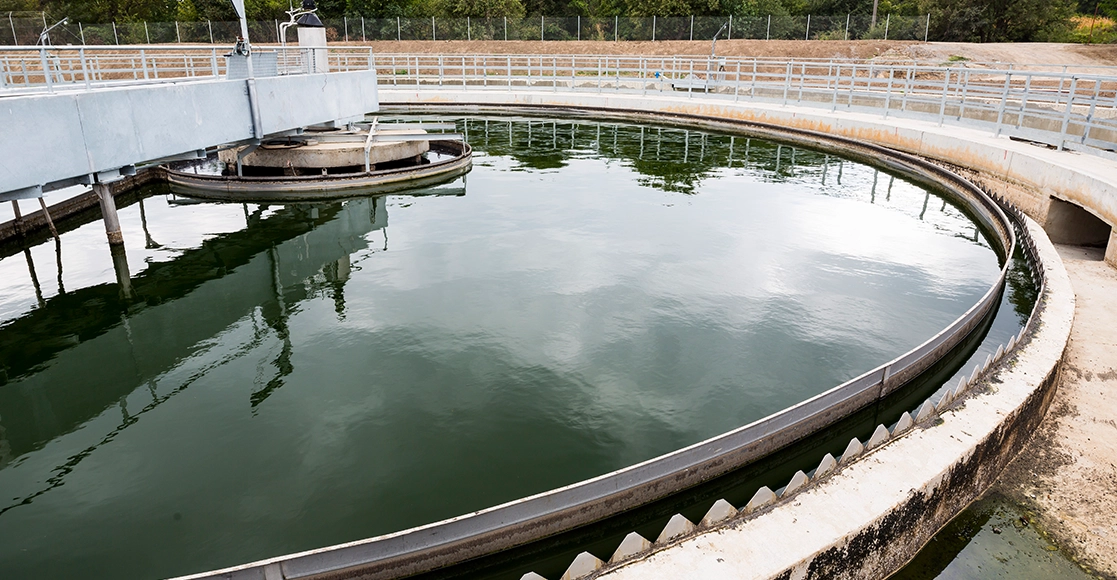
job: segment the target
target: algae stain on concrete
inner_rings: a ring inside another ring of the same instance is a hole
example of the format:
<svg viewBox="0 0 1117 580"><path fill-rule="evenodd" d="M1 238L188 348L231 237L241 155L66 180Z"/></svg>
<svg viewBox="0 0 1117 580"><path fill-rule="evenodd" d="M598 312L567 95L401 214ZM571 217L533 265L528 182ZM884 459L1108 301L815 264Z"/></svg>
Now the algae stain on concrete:
<svg viewBox="0 0 1117 580"><path fill-rule="evenodd" d="M978 500L939 532L925 548L904 568L892 576L889 580L992 580L996 579L1035 580L1047 579L1086 580L1100 577L1074 563L1037 523L1034 514L999 495L994 494Z"/></svg>

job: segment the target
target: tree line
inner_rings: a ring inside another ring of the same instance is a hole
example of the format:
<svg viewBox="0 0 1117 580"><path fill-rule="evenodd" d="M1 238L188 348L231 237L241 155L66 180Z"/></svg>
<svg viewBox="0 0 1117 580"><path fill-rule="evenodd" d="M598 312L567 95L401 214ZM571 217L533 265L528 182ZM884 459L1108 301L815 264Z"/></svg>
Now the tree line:
<svg viewBox="0 0 1117 580"><path fill-rule="evenodd" d="M318 14L324 18L358 17L375 18L414 17L435 17L514 18L528 16L643 17L658 16L727 16L742 17L826 15L869 16L875 10L881 16L930 17L930 37L950 41L1003 42L1075 40L1074 33L1083 26L1083 15L1117 18L1117 0L318 0ZM45 12L48 16L89 23L145 21L221 21L236 20L230 0L0 0L0 15L12 12ZM249 20L285 20L292 1L298 6L301 0L245 0ZM1088 19L1092 37L1096 21Z"/></svg>

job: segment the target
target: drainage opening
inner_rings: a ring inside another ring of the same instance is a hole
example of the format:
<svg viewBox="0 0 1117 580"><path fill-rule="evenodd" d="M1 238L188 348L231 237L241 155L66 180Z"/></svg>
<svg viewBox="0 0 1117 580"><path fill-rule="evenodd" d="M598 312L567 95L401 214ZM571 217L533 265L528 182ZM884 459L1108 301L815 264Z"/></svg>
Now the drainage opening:
<svg viewBox="0 0 1117 580"><path fill-rule="evenodd" d="M1077 204L1051 197L1051 203L1044 227L1053 243L1100 248L1103 255L1111 235L1111 226L1105 222Z"/></svg>

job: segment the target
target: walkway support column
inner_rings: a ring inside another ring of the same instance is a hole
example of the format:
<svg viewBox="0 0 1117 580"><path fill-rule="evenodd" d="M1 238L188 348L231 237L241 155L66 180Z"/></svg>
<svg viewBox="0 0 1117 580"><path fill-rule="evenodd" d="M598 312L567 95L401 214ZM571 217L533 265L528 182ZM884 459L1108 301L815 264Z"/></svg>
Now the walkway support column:
<svg viewBox="0 0 1117 580"><path fill-rule="evenodd" d="M104 183L94 183L93 189L99 200L103 218L109 243L113 245L123 244L123 239L116 207L112 192L110 186Z"/></svg>

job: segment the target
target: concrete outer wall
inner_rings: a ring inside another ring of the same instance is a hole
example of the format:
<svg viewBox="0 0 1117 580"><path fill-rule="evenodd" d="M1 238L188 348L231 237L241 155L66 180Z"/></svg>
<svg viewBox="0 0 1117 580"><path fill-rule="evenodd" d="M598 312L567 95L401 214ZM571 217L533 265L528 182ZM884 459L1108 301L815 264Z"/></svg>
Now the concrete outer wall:
<svg viewBox="0 0 1117 580"><path fill-rule="evenodd" d="M384 88L381 97L384 104L461 104L578 107L703 116L718 119L768 124L833 134L869 142L972 169L1007 183L1021 185L999 191L1041 224L1045 223L1051 196L1082 206L1113 228L1106 257L1109 263L1117 268L1117 163L1085 154L1056 151L994 135L989 132L908 119L860 113L832 112L819 108L749 102L734 102L727 99L656 94L647 96L611 93L561 93L434 89L406 90Z"/></svg>
<svg viewBox="0 0 1117 580"><path fill-rule="evenodd" d="M732 520L727 524L690 534L638 558L609 567L594 575L618 579L678 578L802 579L807 578L879 579L890 574L909 561L938 530L990 486L1039 424L1054 395L1057 372L1070 335L1075 303L1073 290L1057 253L1037 222L1030 219L1026 225L1036 241L1038 255L1046 270L1046 287L1031 334L968 394L941 416L941 421L898 438L769 509ZM1035 217L1044 218L1051 195L1082 205L1112 225L1117 222L1117 173L1110 162L1065 152L1055 152L966 129L945 129L930 123L865 115L824 113L818 110L671 97L459 91L383 91L384 104L410 104L560 106L688 115L787 126L861 139L973 169L1019 186L1002 192Z"/></svg>
<svg viewBox="0 0 1117 580"><path fill-rule="evenodd" d="M205 149L215 145L253 139L254 133L246 80L208 80L0 99L0 194ZM378 93L375 70L342 73L286 76L255 79L263 135L267 135L320 123L361 116L377 109Z"/></svg>

